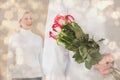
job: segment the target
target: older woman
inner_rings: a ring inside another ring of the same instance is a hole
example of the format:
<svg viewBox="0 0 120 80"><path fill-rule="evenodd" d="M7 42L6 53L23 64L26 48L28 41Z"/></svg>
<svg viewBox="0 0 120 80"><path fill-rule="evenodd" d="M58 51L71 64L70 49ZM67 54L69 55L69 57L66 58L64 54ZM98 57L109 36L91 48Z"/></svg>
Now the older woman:
<svg viewBox="0 0 120 80"><path fill-rule="evenodd" d="M19 32L14 35L9 39L9 43L8 48L9 48L8 55L8 80L10 80L10 76L12 79L13 80L42 80L42 76L43 76L41 63L42 57L42 38L39 36L35 34L31 31L32 25L32 16L30 12L29 11L21 10L18 15L19 24L21 29L20 28L20 32Z"/></svg>

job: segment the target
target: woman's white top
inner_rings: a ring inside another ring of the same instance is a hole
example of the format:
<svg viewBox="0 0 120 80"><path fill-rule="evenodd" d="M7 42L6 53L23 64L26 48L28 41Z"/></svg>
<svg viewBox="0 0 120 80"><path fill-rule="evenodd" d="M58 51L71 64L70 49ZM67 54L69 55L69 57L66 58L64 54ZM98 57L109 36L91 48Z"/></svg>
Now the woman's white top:
<svg viewBox="0 0 120 80"><path fill-rule="evenodd" d="M114 23L114 19L111 18L109 14L107 16L108 11L112 9L112 7L109 9L104 9L104 11L100 10L96 3L88 0L49 0L48 16L47 19L45 39L44 49L43 58L43 69L46 76L46 80L114 80L112 76L110 75L104 78L104 77L100 75L100 74L94 67L90 70L86 69L84 65L84 63L80 64L76 63L74 59L73 57L72 59L73 53L74 52L68 51L63 47L57 44L55 40L49 37L49 32L51 29L52 24L53 26L54 19L57 14L61 14L66 15L64 14L69 14L74 16L75 20L82 28L84 32L89 34L92 38L93 35L96 41L102 38L106 39L101 43L100 42L101 53L110 53L115 56L115 63L120 67L120 44L120 37L117 35L120 34L120 26L115 25ZM100 2L99 5L103 6L104 3ZM103 7L108 7L108 5L107 5ZM116 21L118 21L117 19ZM109 0L108 1L109 3Z"/></svg>
<svg viewBox="0 0 120 80"><path fill-rule="evenodd" d="M42 77L42 51L43 51L42 48L42 43L43 45L42 39L41 37L31 32L31 30L25 30L21 28L20 32L18 33L17 33L11 37L10 36L8 48L9 49L8 52L8 80L11 80L9 79L10 77L15 78L27 78Z"/></svg>

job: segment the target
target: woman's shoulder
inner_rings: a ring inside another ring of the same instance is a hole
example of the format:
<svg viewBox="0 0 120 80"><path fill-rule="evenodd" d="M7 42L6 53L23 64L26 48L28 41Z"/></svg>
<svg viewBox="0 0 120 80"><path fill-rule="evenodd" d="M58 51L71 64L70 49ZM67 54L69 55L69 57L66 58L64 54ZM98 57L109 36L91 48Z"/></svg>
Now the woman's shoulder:
<svg viewBox="0 0 120 80"><path fill-rule="evenodd" d="M33 33L35 39L36 38L38 40L42 40L42 37L40 35Z"/></svg>
<svg viewBox="0 0 120 80"><path fill-rule="evenodd" d="M13 34L11 37L10 35L9 42L15 41L17 38L18 40L19 34L20 33L17 33Z"/></svg>

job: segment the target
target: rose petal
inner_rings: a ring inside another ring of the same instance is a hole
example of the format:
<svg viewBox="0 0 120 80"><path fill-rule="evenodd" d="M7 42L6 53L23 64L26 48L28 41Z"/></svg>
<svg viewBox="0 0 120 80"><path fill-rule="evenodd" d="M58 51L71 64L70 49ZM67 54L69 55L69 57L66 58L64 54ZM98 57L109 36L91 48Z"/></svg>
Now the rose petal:
<svg viewBox="0 0 120 80"><path fill-rule="evenodd" d="M65 25L65 19L64 21L65 17L61 15L57 15L54 20L54 23L57 24L61 25L61 27L64 23Z"/></svg>
<svg viewBox="0 0 120 80"><path fill-rule="evenodd" d="M52 31L59 32L60 29L61 31L62 27L62 26L58 24L53 24L52 29L54 30ZM59 30L58 31L58 29L59 29Z"/></svg>
<svg viewBox="0 0 120 80"><path fill-rule="evenodd" d="M49 37L51 37L56 40L57 39L57 35L54 35L52 31L49 32Z"/></svg>
<svg viewBox="0 0 120 80"><path fill-rule="evenodd" d="M74 21L74 17L71 15L66 15L65 18L69 23L73 23Z"/></svg>

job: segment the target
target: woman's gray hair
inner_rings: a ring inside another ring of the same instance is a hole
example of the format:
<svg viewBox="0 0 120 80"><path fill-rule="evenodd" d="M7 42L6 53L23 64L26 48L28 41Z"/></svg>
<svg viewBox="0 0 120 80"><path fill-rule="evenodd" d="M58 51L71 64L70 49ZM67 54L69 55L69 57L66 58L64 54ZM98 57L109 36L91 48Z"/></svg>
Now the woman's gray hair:
<svg viewBox="0 0 120 80"><path fill-rule="evenodd" d="M24 14L27 14L31 12L28 10L22 10L24 9L18 11L18 21L19 21L23 18Z"/></svg>

